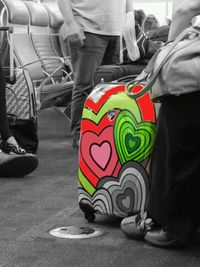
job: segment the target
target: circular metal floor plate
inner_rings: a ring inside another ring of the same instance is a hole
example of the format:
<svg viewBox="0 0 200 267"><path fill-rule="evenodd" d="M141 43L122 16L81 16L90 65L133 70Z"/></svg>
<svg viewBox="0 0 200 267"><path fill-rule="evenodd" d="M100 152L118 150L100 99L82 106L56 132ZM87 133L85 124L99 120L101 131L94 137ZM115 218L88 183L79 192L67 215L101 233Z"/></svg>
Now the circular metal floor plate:
<svg viewBox="0 0 200 267"><path fill-rule="evenodd" d="M61 238L72 239L81 239L95 237L100 235L103 233L100 229L96 229L89 227L70 226L62 227L52 229L48 232L53 236Z"/></svg>

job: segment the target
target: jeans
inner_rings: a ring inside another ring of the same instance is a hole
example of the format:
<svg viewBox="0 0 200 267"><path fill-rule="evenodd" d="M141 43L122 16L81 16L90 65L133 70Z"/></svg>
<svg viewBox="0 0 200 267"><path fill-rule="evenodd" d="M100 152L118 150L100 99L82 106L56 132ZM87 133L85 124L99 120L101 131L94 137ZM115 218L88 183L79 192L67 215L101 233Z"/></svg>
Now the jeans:
<svg viewBox="0 0 200 267"><path fill-rule="evenodd" d="M91 92L93 88L93 75L97 68L101 65L103 65L119 63L119 36L111 36L99 35L85 32L85 36L84 45L79 48L73 46L69 44L71 61L74 74L74 86L72 94L71 117L71 131L73 135L76 140L79 138L80 130L81 119L84 103L87 97Z"/></svg>

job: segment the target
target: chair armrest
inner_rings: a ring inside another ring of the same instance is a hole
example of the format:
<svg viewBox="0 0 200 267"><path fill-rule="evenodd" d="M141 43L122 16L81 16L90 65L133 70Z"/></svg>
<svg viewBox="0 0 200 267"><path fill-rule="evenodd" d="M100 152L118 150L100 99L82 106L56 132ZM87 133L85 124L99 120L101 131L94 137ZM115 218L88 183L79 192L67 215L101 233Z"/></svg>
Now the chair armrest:
<svg viewBox="0 0 200 267"><path fill-rule="evenodd" d="M43 58L35 60L35 61L30 62L23 65L21 65L17 68L23 68L38 62L42 62L43 60L47 60L58 61L56 60L60 61L60 62L63 67L64 63L65 63L63 58L59 57L43 57Z"/></svg>
<svg viewBox="0 0 200 267"><path fill-rule="evenodd" d="M61 65L56 68L51 74L50 73L48 77L43 80L43 81L39 86L39 87L42 93L42 87L50 81L52 81L54 75L62 68L63 68L64 62L64 60Z"/></svg>
<svg viewBox="0 0 200 267"><path fill-rule="evenodd" d="M43 70L43 72L47 75L49 76L47 77L46 77L38 87L41 91L44 85L50 81L54 82L53 81L53 76L61 69L62 69L65 63L63 58L59 57L43 57L43 58L35 60L35 61L30 62L23 65L18 66L18 68L24 68L33 64L38 63L36 62L41 62L45 60L52 61L59 61L60 63L60 64L51 74L47 73ZM43 63L43 65L48 64L50 63L48 61L47 63Z"/></svg>
<svg viewBox="0 0 200 267"><path fill-rule="evenodd" d="M69 56L65 56L67 57L63 57L64 63L63 74L64 72L65 76L62 81L63 82L72 81L73 79L73 70L70 58ZM69 71L65 69L68 68L69 70Z"/></svg>

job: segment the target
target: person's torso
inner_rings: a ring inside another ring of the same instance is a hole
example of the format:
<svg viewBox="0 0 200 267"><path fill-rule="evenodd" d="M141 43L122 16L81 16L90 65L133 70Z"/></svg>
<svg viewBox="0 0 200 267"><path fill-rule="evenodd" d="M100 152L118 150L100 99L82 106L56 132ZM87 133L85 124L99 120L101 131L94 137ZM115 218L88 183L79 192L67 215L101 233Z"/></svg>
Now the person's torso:
<svg viewBox="0 0 200 267"><path fill-rule="evenodd" d="M72 6L77 22L81 24L85 31L98 34L107 35L120 35L121 30L123 26L124 18L126 11L126 0L106 0L108 1L102 0L72 0Z"/></svg>

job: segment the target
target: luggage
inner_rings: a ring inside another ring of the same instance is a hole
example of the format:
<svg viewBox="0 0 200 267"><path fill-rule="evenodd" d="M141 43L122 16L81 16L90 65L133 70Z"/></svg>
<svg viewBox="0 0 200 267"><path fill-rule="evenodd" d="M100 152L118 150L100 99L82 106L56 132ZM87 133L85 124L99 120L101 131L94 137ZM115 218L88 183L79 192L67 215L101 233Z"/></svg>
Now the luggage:
<svg viewBox="0 0 200 267"><path fill-rule="evenodd" d="M97 68L97 69L93 76L93 84L94 86L101 82L109 82L117 80L122 77L125 77L131 75L137 75L142 72L142 71L145 67L147 65L147 61L143 60L145 61L140 61L136 62L133 64L123 64L103 65Z"/></svg>
<svg viewBox="0 0 200 267"><path fill-rule="evenodd" d="M79 205L88 221L93 221L96 213L112 216L123 217L133 214L138 211L144 210L147 196L149 191L149 186L148 167L154 141L156 126L156 118L154 106L150 99L149 92L137 100L130 98L125 91L125 83L123 82L102 83L97 85L93 91L86 100L83 111L81 126L81 135L79 151L79 169L78 174L79 186L78 190L79 194L78 199ZM134 91L142 90L143 86L138 84L134 89Z"/></svg>
<svg viewBox="0 0 200 267"><path fill-rule="evenodd" d="M20 68L14 68L13 47L13 27L0 27L0 31L9 31L9 49L10 53L9 58L9 67L3 68L6 80L6 102L8 119L12 133L21 147L23 147L27 152L34 153L37 151L38 145L37 122L37 111L36 96L34 87L31 79L29 74L27 70Z"/></svg>

